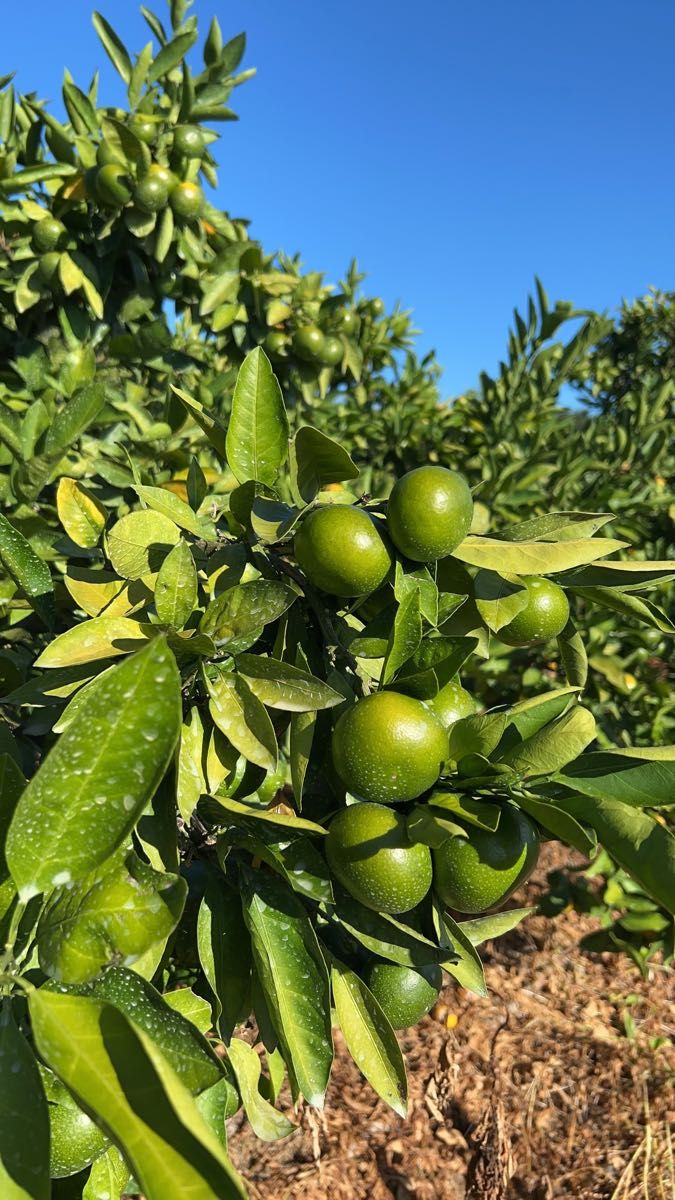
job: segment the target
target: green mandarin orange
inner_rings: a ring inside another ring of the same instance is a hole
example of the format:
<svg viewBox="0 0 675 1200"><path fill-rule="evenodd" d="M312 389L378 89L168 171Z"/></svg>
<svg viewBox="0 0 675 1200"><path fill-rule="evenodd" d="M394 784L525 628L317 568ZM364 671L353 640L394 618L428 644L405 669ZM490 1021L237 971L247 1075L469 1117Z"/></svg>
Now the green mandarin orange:
<svg viewBox="0 0 675 1200"><path fill-rule="evenodd" d="M152 213L162 210L168 202L169 190L167 183L154 174L148 174L136 184L133 193L134 204L143 212Z"/></svg>
<svg viewBox="0 0 675 1200"><path fill-rule="evenodd" d="M436 965L423 966L416 969L387 962L374 962L365 970L364 979L394 1029L404 1029L416 1024L428 1013L437 1000L442 984L442 969Z"/></svg>
<svg viewBox="0 0 675 1200"><path fill-rule="evenodd" d="M401 553L411 560L419 562L431 562L450 554L466 536L471 525L473 505L470 489L462 475L443 467L428 465L410 471L396 482L388 501L387 524L392 540Z"/></svg>
<svg viewBox="0 0 675 1200"><path fill-rule="evenodd" d="M501 641L513 646L528 646L556 637L562 632L568 621L570 612L569 603L563 589L553 581L543 576L521 576L520 582L524 583L528 593L526 605L497 635Z"/></svg>
<svg viewBox="0 0 675 1200"><path fill-rule="evenodd" d="M390 552L373 519L363 510L350 505L333 504L315 509L303 521L295 537L294 548L297 561L310 582L323 591L342 597L355 597L371 593L381 585L389 573L392 563Z"/></svg>
<svg viewBox="0 0 675 1200"><path fill-rule="evenodd" d="M407 835L405 818L392 810L377 804L356 803L340 811L332 821L325 842L326 856L336 878L349 893L363 905L376 911L395 914L405 912L416 906L429 891L432 877L431 856L428 847L419 843L412 844Z"/></svg>
<svg viewBox="0 0 675 1200"><path fill-rule="evenodd" d="M344 355L344 346L342 342L339 338L332 336L327 336L324 340L319 356L321 363L327 366L336 366L341 363Z"/></svg>
<svg viewBox="0 0 675 1200"><path fill-rule="evenodd" d="M447 730L456 721L477 712L480 707L474 698L460 685L456 683L449 683L440 689L436 696L425 701L427 705L434 713Z"/></svg>
<svg viewBox="0 0 675 1200"><path fill-rule="evenodd" d="M110 207L122 207L131 200L131 193L128 168L119 163L111 162L101 167L96 176L96 193L99 200L104 204Z"/></svg>
<svg viewBox="0 0 675 1200"><path fill-rule="evenodd" d="M170 205L176 216L185 220L192 220L198 218L202 210L203 204L203 194L199 185L185 181L178 183L171 192L169 198Z"/></svg>
<svg viewBox="0 0 675 1200"><path fill-rule="evenodd" d="M310 362L315 361L320 358L325 344L324 336L320 328L315 325L308 324L298 327L293 335L292 342L294 352L301 358Z"/></svg>
<svg viewBox="0 0 675 1200"><path fill-rule="evenodd" d="M34 225L32 236L33 248L40 254L46 253L57 249L66 232L66 228L61 221L53 217L45 217Z"/></svg>
<svg viewBox="0 0 675 1200"><path fill-rule="evenodd" d="M422 701L393 691L380 691L356 702L339 717L333 733L332 750L335 769L350 793L364 800L388 804L413 800L436 783L448 754L447 733L438 719Z"/></svg>
<svg viewBox="0 0 675 1200"><path fill-rule="evenodd" d="M468 828L464 837L451 837L433 852L434 886L439 897L450 909L467 914L479 914L503 904L521 884L525 882L536 866L539 854L539 836L535 825L525 813L510 804L502 806L498 829L493 832L476 827Z"/></svg>
<svg viewBox="0 0 675 1200"><path fill-rule="evenodd" d="M177 126L174 132L174 137L173 144L178 153L186 157L199 159L203 156L205 149L205 141L203 135L199 129L193 126Z"/></svg>

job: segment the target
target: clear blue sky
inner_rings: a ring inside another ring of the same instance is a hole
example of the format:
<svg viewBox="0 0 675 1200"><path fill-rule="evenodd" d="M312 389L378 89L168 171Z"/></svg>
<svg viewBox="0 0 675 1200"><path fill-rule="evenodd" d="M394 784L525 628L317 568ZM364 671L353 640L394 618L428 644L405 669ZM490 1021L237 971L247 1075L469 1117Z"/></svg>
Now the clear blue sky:
<svg viewBox="0 0 675 1200"><path fill-rule="evenodd" d="M569 0L564 4L493 0L343 0L339 5L303 0L197 0L204 31L215 12L227 38L245 28L250 39L245 64L258 67L258 76L233 95L241 123L222 126L219 202L232 213L253 218L252 232L270 249L301 250L306 265L337 281L352 255L369 274L369 290L414 309L423 348L435 347L445 369L444 390L451 395L473 384L480 369L494 370L502 352L513 305L523 304L536 272L553 297L572 299L579 305L610 309L653 286L675 289L675 183L673 70L675 5L671 0ZM57 98L64 64L84 84L95 62L102 67L102 99L121 95L91 25L89 0L4 3L0 73L17 68L19 87ZM100 8L135 52L151 37L133 0L98 0Z"/></svg>

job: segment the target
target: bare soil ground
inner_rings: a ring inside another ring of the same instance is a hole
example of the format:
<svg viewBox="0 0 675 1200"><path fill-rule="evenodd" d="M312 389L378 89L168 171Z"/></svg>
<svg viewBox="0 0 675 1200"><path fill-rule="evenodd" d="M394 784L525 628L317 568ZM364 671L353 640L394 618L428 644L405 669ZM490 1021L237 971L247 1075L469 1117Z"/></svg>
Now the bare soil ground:
<svg viewBox="0 0 675 1200"><path fill-rule="evenodd" d="M325 1112L301 1111L299 1132L280 1143L262 1144L236 1116L230 1126L230 1152L248 1184L252 1200L635 1200L675 1200L675 974L656 964L646 982L623 956L581 954L578 939L597 925L593 919L568 912L554 921L536 915L510 934L482 948L490 996L483 1000L449 985L433 1015L400 1037L408 1065L411 1094L410 1116L404 1122L379 1101L350 1060L338 1034L337 1055ZM513 903L535 903L545 889L546 870L564 865L565 851L548 847L536 877ZM630 1040L623 1024L626 997L632 997L630 1012L637 1028ZM655 1051L651 1043L656 1038L672 1039Z"/></svg>

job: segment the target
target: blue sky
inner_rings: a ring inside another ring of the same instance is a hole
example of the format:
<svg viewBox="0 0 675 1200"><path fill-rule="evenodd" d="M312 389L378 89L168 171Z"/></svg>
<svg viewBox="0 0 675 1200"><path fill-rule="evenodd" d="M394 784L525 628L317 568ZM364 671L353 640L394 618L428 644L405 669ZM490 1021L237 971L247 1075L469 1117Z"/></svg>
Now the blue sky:
<svg viewBox="0 0 675 1200"><path fill-rule="evenodd" d="M514 304L523 305L537 272L552 296L608 310L651 286L675 288L673 117L672 62L675 45L675 5L669 0L569 0L563 5L495 0L343 0L340 5L293 0L197 0L204 31L215 12L227 38L245 28L250 42L244 65L258 67L258 76L234 94L241 122L222 126L219 202L232 213L252 218L252 232L268 247L302 252L305 264L337 282L352 255L369 274L368 290L414 309L422 349L435 347L445 370L443 388L450 395L474 384L480 369L496 369ZM90 24L90 0L34 0L28 5L4 5L0 73L17 68L19 86L57 99L64 64L84 84L94 64L102 66L102 100L122 96ZM134 52L151 38L133 0L97 0L101 9Z"/></svg>

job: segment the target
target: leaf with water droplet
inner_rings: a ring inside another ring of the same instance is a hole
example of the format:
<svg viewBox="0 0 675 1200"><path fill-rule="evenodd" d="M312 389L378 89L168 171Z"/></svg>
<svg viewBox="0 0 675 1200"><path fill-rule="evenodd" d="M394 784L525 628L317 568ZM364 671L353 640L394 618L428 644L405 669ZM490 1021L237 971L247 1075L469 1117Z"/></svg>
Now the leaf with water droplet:
<svg viewBox="0 0 675 1200"><path fill-rule="evenodd" d="M180 679L173 656L160 636L143 649L119 665L98 686L86 708L81 710L47 755L20 798L7 836L6 855L12 876L23 899L78 880L104 863L126 840L157 787L172 757L181 722Z"/></svg>

